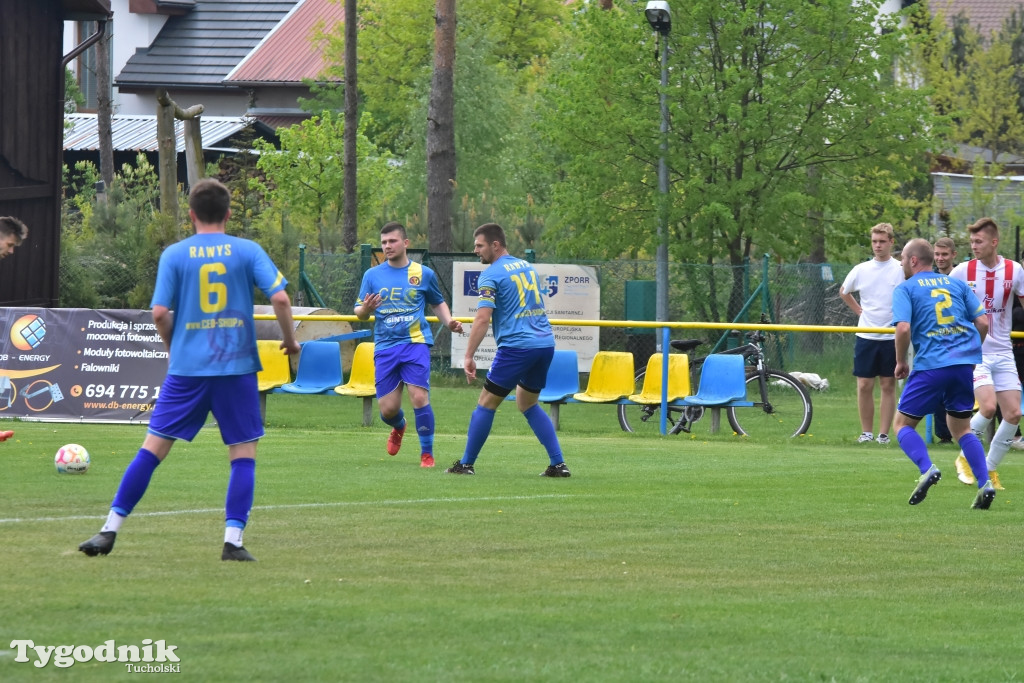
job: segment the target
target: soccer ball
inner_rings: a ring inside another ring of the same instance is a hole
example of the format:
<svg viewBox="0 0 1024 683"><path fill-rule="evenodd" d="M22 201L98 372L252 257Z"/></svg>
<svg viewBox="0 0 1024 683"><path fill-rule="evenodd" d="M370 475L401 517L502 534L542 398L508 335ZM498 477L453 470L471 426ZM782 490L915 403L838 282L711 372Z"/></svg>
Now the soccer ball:
<svg viewBox="0 0 1024 683"><path fill-rule="evenodd" d="M91 463L89 453L83 446L76 444L66 444L59 449L55 454L54 461L58 473L79 474L83 474L87 472Z"/></svg>

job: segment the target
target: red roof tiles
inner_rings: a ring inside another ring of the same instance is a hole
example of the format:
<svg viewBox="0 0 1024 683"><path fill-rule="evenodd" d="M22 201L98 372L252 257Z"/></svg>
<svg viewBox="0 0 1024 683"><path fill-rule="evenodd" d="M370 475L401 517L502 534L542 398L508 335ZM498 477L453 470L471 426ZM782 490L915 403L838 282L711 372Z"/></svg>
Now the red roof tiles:
<svg viewBox="0 0 1024 683"><path fill-rule="evenodd" d="M316 38L320 32L331 32L344 22L344 9L342 0L302 0L228 76L225 82L230 84L251 83L299 83L304 79L317 79L329 61Z"/></svg>

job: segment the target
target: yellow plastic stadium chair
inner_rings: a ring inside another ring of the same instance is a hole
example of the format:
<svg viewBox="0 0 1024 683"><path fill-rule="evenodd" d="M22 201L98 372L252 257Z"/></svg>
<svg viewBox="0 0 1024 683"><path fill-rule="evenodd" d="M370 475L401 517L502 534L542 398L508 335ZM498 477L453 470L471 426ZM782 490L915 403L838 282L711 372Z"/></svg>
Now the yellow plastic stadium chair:
<svg viewBox="0 0 1024 683"><path fill-rule="evenodd" d="M593 361L586 391L574 394L573 398L578 401L593 403L601 403L617 401L631 394L635 390L634 377L633 354L628 352L616 352L600 351L595 356Z"/></svg>
<svg viewBox="0 0 1024 683"><path fill-rule="evenodd" d="M262 367L257 376L259 395L261 418L265 424L267 393L291 381L290 363L289 356L285 355L280 347L280 342L276 340L257 340L258 351Z"/></svg>
<svg viewBox="0 0 1024 683"><path fill-rule="evenodd" d="M262 367L257 376L259 392L266 392L283 385L291 381L289 356L285 354L280 347L280 342L276 340L257 340L259 355Z"/></svg>
<svg viewBox="0 0 1024 683"><path fill-rule="evenodd" d="M334 388L335 393L345 396L363 397L363 426L370 426L372 422L372 400L375 395L374 343L365 342L357 345L354 353L351 370L348 382Z"/></svg>
<svg viewBox="0 0 1024 683"><path fill-rule="evenodd" d="M649 358L644 377L644 382L640 393L628 396L630 401L643 404L660 404L662 391L662 354L656 353ZM669 354L669 377L667 399L671 401L690 395L689 361L687 354Z"/></svg>

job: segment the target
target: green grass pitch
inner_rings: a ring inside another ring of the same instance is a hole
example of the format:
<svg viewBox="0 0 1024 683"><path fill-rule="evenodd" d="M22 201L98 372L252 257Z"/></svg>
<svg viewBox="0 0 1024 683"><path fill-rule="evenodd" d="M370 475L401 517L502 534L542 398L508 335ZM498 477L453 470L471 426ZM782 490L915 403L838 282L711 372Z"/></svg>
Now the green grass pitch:
<svg viewBox="0 0 1024 683"><path fill-rule="evenodd" d="M906 505L918 472L896 445L854 444L858 429L852 381L836 378L829 393L814 395L815 416L809 436L769 443L727 434L661 437L623 433L610 406L564 405L559 433L573 477L555 480L539 477L547 458L512 404L502 406L473 478L445 475L442 470L460 455L478 389L440 386L432 393L437 419L436 469L420 469L416 436L411 429L397 458L385 455L386 426L360 427L361 401L336 397L270 396L267 435L259 447L256 500L244 541L259 563L220 562L227 458L215 427L207 427L192 444L177 444L107 557L86 558L75 547L99 529L124 469L142 442L144 426L11 423L17 436L0 445L0 681L104 681L137 678L120 663L87 662L65 669L16 662L10 642L29 638L39 645L139 644L146 638L176 646L182 681L1007 681L1024 679L1024 536L1024 469L1012 450L1000 470L1006 489L987 512L969 510L975 490L956 482L952 446L931 448L944 477L919 507ZM92 454L92 469L82 476L56 474L51 457L66 442L81 442Z"/></svg>

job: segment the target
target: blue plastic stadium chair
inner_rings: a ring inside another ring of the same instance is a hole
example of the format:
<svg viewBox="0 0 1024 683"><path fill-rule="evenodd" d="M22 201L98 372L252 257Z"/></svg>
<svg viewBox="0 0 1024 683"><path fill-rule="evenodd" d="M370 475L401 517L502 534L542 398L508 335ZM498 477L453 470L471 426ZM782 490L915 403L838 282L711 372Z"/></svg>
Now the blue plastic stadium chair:
<svg viewBox="0 0 1024 683"><path fill-rule="evenodd" d="M579 377L577 353L573 350L556 350L547 373L545 388L540 392L539 401L548 403L561 402L579 392Z"/></svg>
<svg viewBox="0 0 1024 683"><path fill-rule="evenodd" d="M685 404L708 406L723 405L733 401L746 400L747 391L744 358L739 355L712 354L706 358L701 373L697 395L681 399Z"/></svg>
<svg viewBox="0 0 1024 683"><path fill-rule="evenodd" d="M330 392L343 381L340 347L337 342L310 341L303 344L299 357L295 381L281 386L281 390L288 393L311 394Z"/></svg>

